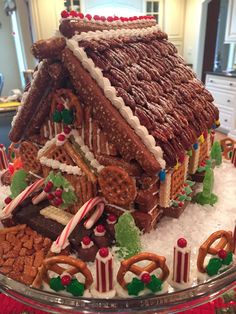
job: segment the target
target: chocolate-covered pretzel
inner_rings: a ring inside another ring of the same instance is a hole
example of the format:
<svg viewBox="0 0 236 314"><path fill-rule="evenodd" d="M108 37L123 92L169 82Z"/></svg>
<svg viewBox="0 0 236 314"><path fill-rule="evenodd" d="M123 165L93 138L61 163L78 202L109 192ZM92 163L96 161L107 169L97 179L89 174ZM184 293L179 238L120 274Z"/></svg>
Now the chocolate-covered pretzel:
<svg viewBox="0 0 236 314"><path fill-rule="evenodd" d="M65 38L63 37L52 37L52 38L45 40L40 40L34 43L31 48L31 51L34 57L40 60L42 59L49 58L54 58L65 48L66 44Z"/></svg>

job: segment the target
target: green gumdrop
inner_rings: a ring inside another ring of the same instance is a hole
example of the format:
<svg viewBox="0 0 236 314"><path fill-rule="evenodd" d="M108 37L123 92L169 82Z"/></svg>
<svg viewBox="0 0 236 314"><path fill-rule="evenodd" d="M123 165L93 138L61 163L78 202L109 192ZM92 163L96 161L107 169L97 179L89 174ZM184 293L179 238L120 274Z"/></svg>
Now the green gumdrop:
<svg viewBox="0 0 236 314"><path fill-rule="evenodd" d="M82 296L84 293L84 285L81 283L76 279L72 279L70 284L66 287L66 291L70 293L74 296Z"/></svg>
<svg viewBox="0 0 236 314"><path fill-rule="evenodd" d="M225 259L222 260L222 264L224 265L228 265L232 263L233 259L233 253L232 252L228 252L228 253Z"/></svg>
<svg viewBox="0 0 236 314"><path fill-rule="evenodd" d="M127 286L128 293L129 295L133 295L138 296L139 292L143 290L144 290L145 286L143 282L137 278L133 278L132 281L133 282L130 282Z"/></svg>
<svg viewBox="0 0 236 314"><path fill-rule="evenodd" d="M154 293L155 293L162 290L162 286L163 282L158 278L154 275L151 276L151 281L145 286Z"/></svg>
<svg viewBox="0 0 236 314"><path fill-rule="evenodd" d="M59 275L58 277L54 278L51 278L49 282L49 285L51 289L57 292L65 289L64 285L61 283L61 279Z"/></svg>
<svg viewBox="0 0 236 314"><path fill-rule="evenodd" d="M216 161L216 165L218 166L221 165L222 161L222 152L220 143L217 141L213 143L210 155L210 157Z"/></svg>
<svg viewBox="0 0 236 314"><path fill-rule="evenodd" d="M26 182L27 174L27 173L25 170L21 169L17 171L16 171L13 176L10 188L11 192L12 199L13 198L15 198L17 196L28 186Z"/></svg>
<svg viewBox="0 0 236 314"><path fill-rule="evenodd" d="M206 268L207 274L210 276L216 275L221 267L222 265L222 261L218 258L211 258Z"/></svg>
<svg viewBox="0 0 236 314"><path fill-rule="evenodd" d="M60 112L56 110L55 110L53 114L53 122L54 122L58 123L62 121L62 116L61 112Z"/></svg>
<svg viewBox="0 0 236 314"><path fill-rule="evenodd" d="M140 232L138 228L136 227L135 222L132 215L130 213L126 212L119 218L117 223L115 226L115 236L118 246L120 246L120 253L124 258L128 258L140 252L141 251Z"/></svg>
<svg viewBox="0 0 236 314"><path fill-rule="evenodd" d="M69 125L73 123L74 119L74 115L72 110L64 109L62 112L62 117L63 123L67 124Z"/></svg>

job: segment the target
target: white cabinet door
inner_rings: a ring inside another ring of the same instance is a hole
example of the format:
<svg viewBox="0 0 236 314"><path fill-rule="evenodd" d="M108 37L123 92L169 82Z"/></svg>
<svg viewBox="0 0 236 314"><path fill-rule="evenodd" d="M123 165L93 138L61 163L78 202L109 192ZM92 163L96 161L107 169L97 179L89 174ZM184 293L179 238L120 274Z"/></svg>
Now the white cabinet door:
<svg viewBox="0 0 236 314"><path fill-rule="evenodd" d="M229 0L228 12L227 17L227 21L225 37L225 42L228 43L232 43L236 42L236 0Z"/></svg>

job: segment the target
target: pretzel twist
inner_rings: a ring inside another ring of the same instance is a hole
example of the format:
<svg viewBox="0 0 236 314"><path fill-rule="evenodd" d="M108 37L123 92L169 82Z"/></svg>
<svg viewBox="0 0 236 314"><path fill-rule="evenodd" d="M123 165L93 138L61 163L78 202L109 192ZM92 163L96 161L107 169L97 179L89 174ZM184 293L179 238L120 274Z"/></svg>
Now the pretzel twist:
<svg viewBox="0 0 236 314"><path fill-rule="evenodd" d="M162 270L161 274L157 277L164 282L167 278L169 274L169 270L166 264L166 259L165 257L154 254L155 253L142 252L128 259L121 262L121 265L117 274L117 280L120 285L125 289L127 289L127 284L129 283L125 280L125 276L127 272L131 272L137 276L140 276L143 272L147 272L151 274L154 271L159 268ZM143 267L136 265L135 264L141 261L145 261L146 260L150 261L150 263Z"/></svg>
<svg viewBox="0 0 236 314"><path fill-rule="evenodd" d="M198 256L197 263L198 271L202 273L206 273L206 268L204 265L205 258L207 254L216 255L217 255L218 251L222 249L224 249L228 252L233 252L233 241L232 232L230 231L219 230L211 234L205 242L200 246ZM211 247L214 242L218 240L219 239L220 239L218 243L215 246Z"/></svg>
<svg viewBox="0 0 236 314"><path fill-rule="evenodd" d="M48 271L52 271L60 275L65 272L70 274L72 276L78 273L82 273L85 279L85 288L87 288L92 284L93 280L92 274L88 268L86 263L79 259L72 258L74 257L59 255L61 256L55 256L45 259L40 269L39 270L38 274L32 285L35 288L40 288L42 284L43 280L44 281L48 284L49 284L50 278L48 274ZM59 264L66 264L71 266L73 267L68 268L64 268L64 267L57 265Z"/></svg>
<svg viewBox="0 0 236 314"><path fill-rule="evenodd" d="M235 146L236 148L236 141L232 140L232 139L227 137L227 138L221 140L220 143L221 146L223 151L223 156L226 160L230 160L230 158L231 158L229 153L234 150L233 149Z"/></svg>

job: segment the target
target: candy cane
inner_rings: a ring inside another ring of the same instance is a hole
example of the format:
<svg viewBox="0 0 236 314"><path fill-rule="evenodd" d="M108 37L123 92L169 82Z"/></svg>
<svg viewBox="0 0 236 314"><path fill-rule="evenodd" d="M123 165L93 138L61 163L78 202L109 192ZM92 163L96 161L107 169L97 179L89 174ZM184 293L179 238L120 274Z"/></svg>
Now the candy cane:
<svg viewBox="0 0 236 314"><path fill-rule="evenodd" d="M8 164L9 164L6 152L6 149L3 144L0 144L0 170L4 170L8 169Z"/></svg>
<svg viewBox="0 0 236 314"><path fill-rule="evenodd" d="M68 239L70 235L76 226L76 225L80 223L83 218L97 205L100 203L104 203L104 198L100 197L95 197L86 202L79 210L71 219L65 227L62 232L58 237L53 243L51 247L51 251L55 253L60 253L62 249L63 249L69 244ZM88 218L89 222L90 224L90 218L89 220ZM102 214L102 211L99 212ZM92 217L96 215L92 215Z"/></svg>
<svg viewBox="0 0 236 314"><path fill-rule="evenodd" d="M37 204L41 202L42 201L47 198L47 193L44 191L42 191L42 192L35 196L32 200L32 204L36 205Z"/></svg>
<svg viewBox="0 0 236 314"><path fill-rule="evenodd" d="M99 203L97 206L97 208L91 217L86 220L84 224L84 226L86 229L90 229L97 221L101 216L104 210L104 203Z"/></svg>
<svg viewBox="0 0 236 314"><path fill-rule="evenodd" d="M39 180L35 182L29 186L23 191L15 198L4 208L0 214L0 219L4 219L10 216L13 210L27 198L31 193L35 191L39 188L44 184L44 179L39 179Z"/></svg>

